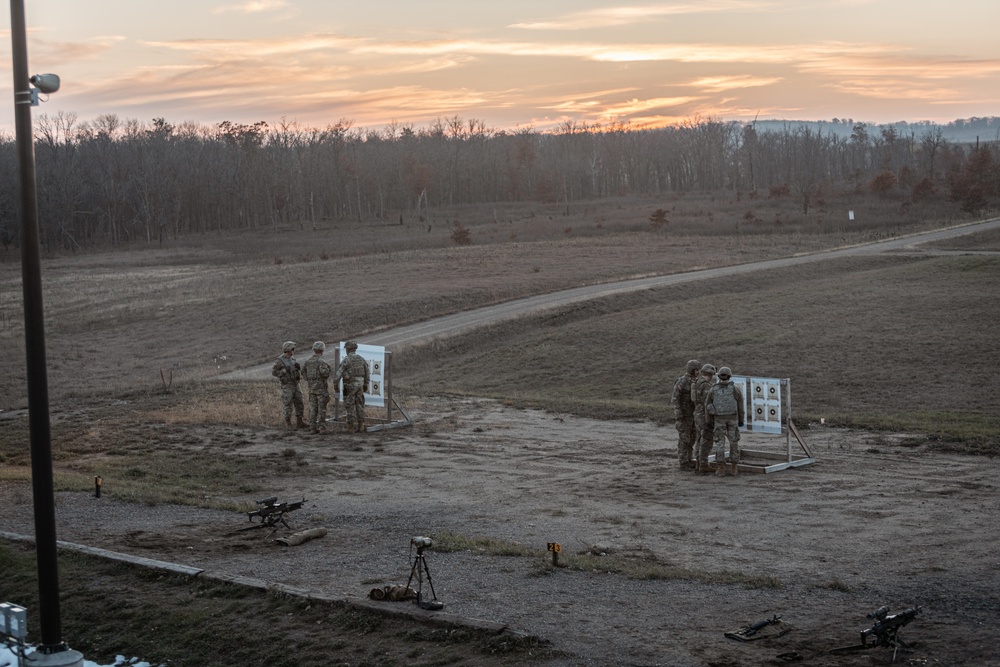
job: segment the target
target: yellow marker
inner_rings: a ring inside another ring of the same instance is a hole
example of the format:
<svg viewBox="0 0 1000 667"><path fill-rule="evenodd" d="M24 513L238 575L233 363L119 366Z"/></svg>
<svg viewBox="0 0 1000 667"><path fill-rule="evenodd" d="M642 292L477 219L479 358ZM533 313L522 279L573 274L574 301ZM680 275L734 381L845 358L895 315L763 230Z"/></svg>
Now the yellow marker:
<svg viewBox="0 0 1000 667"><path fill-rule="evenodd" d="M561 551L561 544L552 542L554 543L547 543L547 550L552 553L552 562L553 566L558 566L558 555Z"/></svg>

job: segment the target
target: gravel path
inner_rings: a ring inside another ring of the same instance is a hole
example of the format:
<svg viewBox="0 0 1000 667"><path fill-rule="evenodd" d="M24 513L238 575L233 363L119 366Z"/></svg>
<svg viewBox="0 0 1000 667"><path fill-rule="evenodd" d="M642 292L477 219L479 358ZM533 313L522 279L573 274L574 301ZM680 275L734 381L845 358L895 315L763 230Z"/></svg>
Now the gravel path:
<svg viewBox="0 0 1000 667"><path fill-rule="evenodd" d="M412 427L363 436L246 431L242 456L295 450L309 462L311 477L275 487L282 500L307 499L305 508L289 516L294 530L325 526L329 535L297 547L279 547L258 531L231 534L247 522L241 514L189 507L135 505L116 500L111 479L101 500L86 492L57 494L58 539L238 576L258 578L333 596L362 599L372 587L405 583L410 570L410 537L448 532L522 544L538 555L502 558L481 552L426 553L434 587L446 613L505 624L515 631L542 637L569 654L552 665L774 665L777 654L795 650L810 665L882 664L888 652L828 657L827 649L854 642L867 612L883 604L925 607L912 635L917 644L905 655L912 664L995 664L992 631L1000 604L1000 561L993 547L1000 537L996 498L1000 469L995 461L873 446L867 433L815 428L804 433L819 462L799 469L718 479L681 472L675 464L675 431L649 423L603 422L508 408L491 401L435 399L410 406L417 423ZM546 542L561 542L565 556L591 550L654 560L658 564L707 573L737 572L776 578L781 587L761 588L706 582L698 578L646 579L547 567ZM31 533L31 493L27 485L6 486L9 510L0 516L0 531ZM725 638L722 633L779 614L796 629L784 637L746 644ZM757 448L775 445L775 437L748 435Z"/></svg>

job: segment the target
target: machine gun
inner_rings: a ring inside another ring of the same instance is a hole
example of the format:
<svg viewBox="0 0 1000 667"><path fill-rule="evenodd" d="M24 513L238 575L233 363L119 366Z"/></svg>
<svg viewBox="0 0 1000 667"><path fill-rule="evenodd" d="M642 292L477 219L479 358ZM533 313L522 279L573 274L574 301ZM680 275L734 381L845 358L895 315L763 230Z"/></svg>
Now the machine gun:
<svg viewBox="0 0 1000 667"><path fill-rule="evenodd" d="M242 528L237 532L267 527L272 529L265 538L266 540L277 531L279 524L291 529L285 519L285 514L302 508L305 499L295 502L286 502L278 503L278 496L272 496L267 498L256 500L255 504L261 507L255 510L247 512L248 518L252 525ZM254 518L260 518L260 523L254 523Z"/></svg>
<svg viewBox="0 0 1000 667"><path fill-rule="evenodd" d="M893 648L893 661L894 663L898 648L907 644L897 636L900 630L915 619L922 607L907 608L900 612L890 615L890 606L884 606L866 615L868 619L872 619L874 622L871 628L866 628L860 632L860 644L835 649L830 653L845 653L878 647Z"/></svg>

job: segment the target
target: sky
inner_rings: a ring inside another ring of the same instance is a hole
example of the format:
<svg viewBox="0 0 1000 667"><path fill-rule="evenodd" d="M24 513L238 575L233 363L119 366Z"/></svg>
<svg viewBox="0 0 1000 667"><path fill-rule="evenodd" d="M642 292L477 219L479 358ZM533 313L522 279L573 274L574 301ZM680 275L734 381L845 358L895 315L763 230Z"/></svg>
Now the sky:
<svg viewBox="0 0 1000 667"><path fill-rule="evenodd" d="M492 129L552 130L568 124L627 123L640 128L712 119L748 121L754 119L825 120L844 118L880 123L1000 116L1000 3L995 0L680 0L665 1L551 0L484 2L473 0L174 0L158 2L147 0L26 0L30 73L54 72L61 77L63 87L32 111L34 115L74 114L82 122L107 113L148 123L154 118L202 124L268 122L322 128L347 119L357 128L426 127L437 119L477 120ZM0 24L0 132L14 133L9 12Z"/></svg>

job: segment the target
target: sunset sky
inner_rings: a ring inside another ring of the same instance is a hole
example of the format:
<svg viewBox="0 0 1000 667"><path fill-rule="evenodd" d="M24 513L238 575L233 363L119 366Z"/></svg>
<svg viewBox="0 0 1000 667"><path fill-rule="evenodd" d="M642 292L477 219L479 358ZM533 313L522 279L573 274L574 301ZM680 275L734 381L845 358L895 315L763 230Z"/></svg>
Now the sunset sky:
<svg viewBox="0 0 1000 667"><path fill-rule="evenodd" d="M550 129L564 122L660 125L705 118L827 120L836 117L881 123L1000 115L1000 3L996 0L686 0L623 3L589 0L507 0L499 2L423 0L172 0L163 3L144 0L26 0L30 73L55 72L62 78L62 90L34 110L34 115L73 112L83 121L108 112L146 122L160 116L172 123L277 122L283 117L302 126L322 127L347 118L357 127L382 127L394 121L423 128L436 118L476 119L495 129ZM0 131L13 132L9 11L3 21Z"/></svg>

